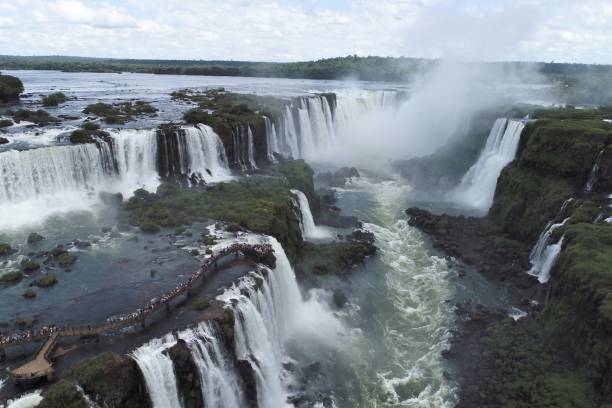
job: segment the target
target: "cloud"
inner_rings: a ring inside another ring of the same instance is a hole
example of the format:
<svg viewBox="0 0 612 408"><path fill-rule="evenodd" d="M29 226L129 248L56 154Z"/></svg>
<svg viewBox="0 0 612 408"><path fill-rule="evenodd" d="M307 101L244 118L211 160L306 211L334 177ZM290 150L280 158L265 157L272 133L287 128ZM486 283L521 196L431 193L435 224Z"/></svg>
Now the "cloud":
<svg viewBox="0 0 612 408"><path fill-rule="evenodd" d="M608 0L477 0L380 0L376 1L252 0L183 0L175 2L162 0L19 0L19 8L0 1L3 34L13 39L3 47L2 53L23 54L64 54L107 57L259 60L264 61L306 60L354 54L391 56L446 57L476 60L549 60L612 63L612 6Z"/></svg>
<svg viewBox="0 0 612 408"><path fill-rule="evenodd" d="M51 10L57 18L71 24L81 24L90 26L96 28L125 28L134 27L138 24L135 19L124 11L106 4L97 5L93 7L89 7L78 1L70 0L61 0L56 2L51 6Z"/></svg>

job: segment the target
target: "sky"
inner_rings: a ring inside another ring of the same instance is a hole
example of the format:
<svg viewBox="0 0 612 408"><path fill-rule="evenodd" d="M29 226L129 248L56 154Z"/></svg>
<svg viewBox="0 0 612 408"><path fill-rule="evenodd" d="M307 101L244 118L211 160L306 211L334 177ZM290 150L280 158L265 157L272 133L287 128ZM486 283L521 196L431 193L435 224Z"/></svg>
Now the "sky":
<svg viewBox="0 0 612 408"><path fill-rule="evenodd" d="M612 0L289 0L6 0L0 0L0 54L23 55L63 55L130 58L278 61L298 61L350 55L400 56L473 60L507 60L600 63L612 64Z"/></svg>

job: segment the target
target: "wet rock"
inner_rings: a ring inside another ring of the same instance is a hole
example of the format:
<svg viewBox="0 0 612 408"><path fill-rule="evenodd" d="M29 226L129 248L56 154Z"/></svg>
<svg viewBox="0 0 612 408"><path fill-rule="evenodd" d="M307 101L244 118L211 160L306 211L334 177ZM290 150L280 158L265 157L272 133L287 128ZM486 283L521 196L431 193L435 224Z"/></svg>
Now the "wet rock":
<svg viewBox="0 0 612 408"><path fill-rule="evenodd" d="M55 274L51 273L46 273L39 279L34 283L40 288L48 288L57 284L58 282L57 278L56 278Z"/></svg>
<svg viewBox="0 0 612 408"><path fill-rule="evenodd" d="M5 243L0 243L0 256L4 256L13 254L13 253L17 252L16 250L12 248L9 244Z"/></svg>
<svg viewBox="0 0 612 408"><path fill-rule="evenodd" d="M336 289L333 293L333 301L334 305L338 308L342 308L347 304L348 300L348 299L346 295L342 290Z"/></svg>
<svg viewBox="0 0 612 408"><path fill-rule="evenodd" d="M201 386L198 369L192 358L191 352L187 344L184 340L178 339L177 344L170 348L167 352L173 363L180 394L183 401L183 406L188 407L200 407L204 404L202 399Z"/></svg>
<svg viewBox="0 0 612 408"><path fill-rule="evenodd" d="M113 194L113 193L104 192L100 192L99 194L99 198L100 198L102 202L108 205L118 205L122 203L123 201L123 195L120 193Z"/></svg>
<svg viewBox="0 0 612 408"><path fill-rule="evenodd" d="M5 284L14 284L18 282L23 278L23 274L21 272L17 271L14 271L3 274L0 278L0 283Z"/></svg>
<svg viewBox="0 0 612 408"><path fill-rule="evenodd" d="M87 241L85 241L75 240L73 243L75 247L81 249L85 249L91 247L91 242Z"/></svg>
<svg viewBox="0 0 612 408"><path fill-rule="evenodd" d="M76 262L77 258L78 257L68 252L58 255L57 260L58 262L61 267L66 268L72 265Z"/></svg>
<svg viewBox="0 0 612 408"><path fill-rule="evenodd" d="M31 232L33 233L30 233L27 239L27 243L30 244L37 243L42 241L46 238L45 237L35 232Z"/></svg>
<svg viewBox="0 0 612 408"><path fill-rule="evenodd" d="M28 258L23 258L20 264L20 266L21 270L26 273L32 273L38 271L40 268L40 264Z"/></svg>
<svg viewBox="0 0 612 408"><path fill-rule="evenodd" d="M7 144L9 143L9 140L7 138L1 137L0 138L0 145Z"/></svg>
<svg viewBox="0 0 612 408"><path fill-rule="evenodd" d="M2 119L4 120L0 120L0 128L3 128L12 126L13 124L12 120L8 119Z"/></svg>
<svg viewBox="0 0 612 408"><path fill-rule="evenodd" d="M36 297L36 293L32 288L28 288L23 294L23 297L27 299L33 299Z"/></svg>

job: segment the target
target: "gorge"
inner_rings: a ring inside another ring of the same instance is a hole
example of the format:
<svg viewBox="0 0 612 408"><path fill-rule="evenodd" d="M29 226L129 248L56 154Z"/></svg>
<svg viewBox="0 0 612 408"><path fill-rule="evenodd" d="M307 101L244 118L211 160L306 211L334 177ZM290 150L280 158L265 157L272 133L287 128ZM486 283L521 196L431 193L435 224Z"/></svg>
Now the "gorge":
<svg viewBox="0 0 612 408"><path fill-rule="evenodd" d="M157 76L146 74L121 74L121 86L114 86L120 74L96 74L100 81L86 93L80 90L86 74L54 72L4 71L23 80L26 93L18 104L22 109L39 109L38 94L51 94L60 79L68 100L47 111L61 121L39 126L15 118L15 105L0 109L0 119L12 122L0 131L9 142L0 145L0 241L3 323L0 329L6 379L0 387L0 400L7 407L345 407L604 406L610 402L608 306L612 169L610 111L604 108L564 108L529 104L548 95L540 86L517 89L494 83L495 93L515 92L501 102L459 100L444 107L446 121L435 137L426 132L443 119L434 110L424 114L421 103L438 96L439 88L404 84L330 81ZM155 314L123 328L87 336L63 336L51 357L55 372L51 381L33 384L26 389L14 379L14 369L30 361L42 339L67 327L99 325L143 312L155 304ZM118 105L136 98L154 107L157 113L135 113L123 123L84 110L101 99ZM194 273L206 265L214 265L202 284L193 285ZM40 282L52 275L57 279L48 287ZM235 255L217 256L235 245Z"/></svg>

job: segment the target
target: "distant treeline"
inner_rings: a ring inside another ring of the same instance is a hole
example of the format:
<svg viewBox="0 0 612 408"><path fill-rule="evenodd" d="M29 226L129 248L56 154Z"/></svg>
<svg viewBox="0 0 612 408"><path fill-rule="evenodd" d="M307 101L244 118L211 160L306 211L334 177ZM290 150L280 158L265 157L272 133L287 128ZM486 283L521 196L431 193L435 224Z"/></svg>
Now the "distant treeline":
<svg viewBox="0 0 612 408"><path fill-rule="evenodd" d="M438 64L436 60L417 58L369 57L350 56L301 62L277 63L241 61L162 60L114 59L58 56L0 56L0 69L58 70L68 72L125 72L186 75L266 77L316 79L350 79L377 81L406 81ZM484 64L503 69L499 72L509 71L531 71L540 73L543 79L557 83L559 101L572 104L585 104L612 105L612 66L562 63L499 62Z"/></svg>
<svg viewBox="0 0 612 408"><path fill-rule="evenodd" d="M273 77L315 79L337 79L350 78L377 81L404 81L419 71L431 67L434 61L425 59L380 57L361 57L353 56L325 59L314 61L286 63L276 63L237 61L160 60L112 59L54 56L35 56L31 57L15 56L0 56L0 69L58 70L68 72L128 72L162 74L224 76Z"/></svg>

